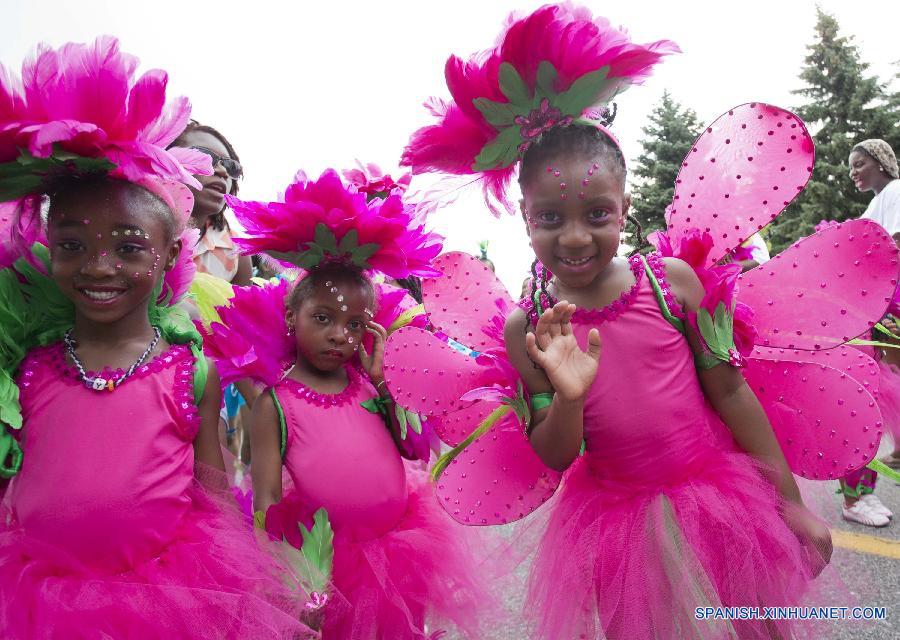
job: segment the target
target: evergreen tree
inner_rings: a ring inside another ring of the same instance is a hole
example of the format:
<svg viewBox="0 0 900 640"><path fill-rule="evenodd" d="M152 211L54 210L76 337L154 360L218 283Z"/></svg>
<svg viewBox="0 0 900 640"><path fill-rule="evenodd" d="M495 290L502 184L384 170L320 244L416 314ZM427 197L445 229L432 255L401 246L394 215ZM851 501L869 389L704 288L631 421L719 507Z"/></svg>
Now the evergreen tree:
<svg viewBox="0 0 900 640"><path fill-rule="evenodd" d="M696 139L699 127L694 110L684 108L666 91L649 117L649 124L641 129L646 137L640 142L643 150L632 173L636 178L633 183L632 193L633 201L631 213L641 224L645 235L651 231L665 229L664 212L673 199L675 182L681 163ZM635 230L629 227L632 237Z"/></svg>
<svg viewBox="0 0 900 640"><path fill-rule="evenodd" d="M865 75L869 65L861 60L860 52L852 38L839 35L839 25L834 17L817 8L818 19L815 29L815 41L807 47L809 53L800 77L806 86L794 92L807 100L795 111L807 124L816 144L816 161L812 177L806 189L768 229L770 242L776 253L796 240L813 232L815 223L825 219L844 220L859 217L872 197L871 193L859 194L849 178L848 157L853 146L866 138L884 138L896 149L900 140L900 129L897 125L900 107L877 77Z"/></svg>

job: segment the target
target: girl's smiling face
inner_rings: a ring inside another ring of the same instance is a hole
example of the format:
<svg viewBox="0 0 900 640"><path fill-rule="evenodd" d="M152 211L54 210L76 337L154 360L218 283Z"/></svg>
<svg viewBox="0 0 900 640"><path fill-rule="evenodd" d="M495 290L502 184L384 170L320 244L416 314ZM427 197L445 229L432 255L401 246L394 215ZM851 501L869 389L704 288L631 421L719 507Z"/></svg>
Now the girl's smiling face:
<svg viewBox="0 0 900 640"><path fill-rule="evenodd" d="M620 233L623 228L631 198L625 194L622 177L609 170L606 162L589 158L568 156L553 158L526 183L522 185L523 197L521 205L531 243L537 258L568 287L577 288L589 286L617 254Z"/></svg>
<svg viewBox="0 0 900 640"><path fill-rule="evenodd" d="M48 223L52 276L63 294L74 303L77 315L96 323L114 323L133 313L146 314L150 298L163 273L173 265L181 248L181 241L173 241L174 227L170 211L162 201L141 187L119 180L104 180L66 190L51 199Z"/></svg>

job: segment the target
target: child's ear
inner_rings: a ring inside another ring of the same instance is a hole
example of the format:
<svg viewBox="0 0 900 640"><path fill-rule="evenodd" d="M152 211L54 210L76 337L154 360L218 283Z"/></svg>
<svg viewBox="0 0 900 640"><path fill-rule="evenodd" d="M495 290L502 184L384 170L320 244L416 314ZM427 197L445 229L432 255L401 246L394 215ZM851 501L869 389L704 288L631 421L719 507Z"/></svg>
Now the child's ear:
<svg viewBox="0 0 900 640"><path fill-rule="evenodd" d="M285 321L289 328L293 327L296 319L296 315L293 309L287 307L285 314Z"/></svg>
<svg viewBox="0 0 900 640"><path fill-rule="evenodd" d="M179 237L169 248L166 259L164 270L167 271L171 270L175 265L182 250L182 241Z"/></svg>

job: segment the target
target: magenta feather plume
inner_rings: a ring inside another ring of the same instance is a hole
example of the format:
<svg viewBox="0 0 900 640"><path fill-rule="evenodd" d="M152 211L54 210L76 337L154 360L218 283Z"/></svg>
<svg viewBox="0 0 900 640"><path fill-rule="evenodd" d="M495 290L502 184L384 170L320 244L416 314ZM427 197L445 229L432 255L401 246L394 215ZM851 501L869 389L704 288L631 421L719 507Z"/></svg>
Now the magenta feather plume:
<svg viewBox="0 0 900 640"><path fill-rule="evenodd" d="M31 253L31 247L37 242L47 245L48 243L40 217L40 199L36 196L31 196L18 201L0 203L0 269L9 267L20 258L24 258L31 264L44 273L45 265Z"/></svg>
<svg viewBox="0 0 900 640"><path fill-rule="evenodd" d="M522 19L512 15L493 49L477 53L466 61L451 55L445 66L445 79L453 101L449 104L432 98L428 107L438 119L437 123L420 129L413 134L403 154L401 164L411 167L414 174L429 172L476 176L491 211L498 215L500 209L513 210L504 193L515 172L515 163L530 143L549 127L565 124L593 112L630 86L642 82L663 56L680 51L675 43L665 40L644 44L632 43L626 31L612 27L606 18L592 16L588 9L567 4L545 5ZM603 69L607 71L604 81L580 88L581 94L574 112L562 112L541 102L541 96L559 96L578 87L577 81ZM500 142L508 129L520 129L520 138L506 136L494 155L479 159L479 155ZM504 67L512 66L523 86L515 90L514 83L501 81ZM538 70L549 62L555 71L551 80L542 86ZM490 120L485 114L486 100L494 105Z"/></svg>
<svg viewBox="0 0 900 640"><path fill-rule="evenodd" d="M180 301L189 290L196 273L196 266L193 260L193 250L199 239L200 231L192 228L182 232L180 239L182 244L180 253L172 269L165 272L162 288L158 298L160 304L166 303L169 307Z"/></svg>
<svg viewBox="0 0 900 640"><path fill-rule="evenodd" d="M204 353L215 361L223 385L247 378L271 386L278 382L295 358L297 347L292 336L288 335L285 319L285 300L290 288L289 280L282 279L275 283L269 283L263 286L236 287L228 305L216 309L222 321L212 323L209 329L198 327L203 335Z"/></svg>
<svg viewBox="0 0 900 640"><path fill-rule="evenodd" d="M336 172L329 168L315 181L308 180L302 174L286 189L283 202L252 202L226 196L228 202L244 229L244 233L234 241L247 255L264 252L280 260L305 268L310 268L329 261L345 262L395 278L412 276L429 277L440 275L430 264L441 251L443 238L425 229L424 219L396 193L367 203L367 196L352 187L345 186Z"/></svg>
<svg viewBox="0 0 900 640"><path fill-rule="evenodd" d="M357 160L355 168L342 171L342 175L350 185L366 195L368 199L375 197L383 198L397 190L399 194L405 193L409 187L412 177L410 172L403 173L396 181L389 174L385 174L377 164L371 163L364 165Z"/></svg>
<svg viewBox="0 0 900 640"><path fill-rule="evenodd" d="M103 35L90 44L70 43L56 49L42 45L22 66L21 83L4 70L0 70L0 162L14 161L23 148L36 158L47 158L59 151L84 158L105 158L116 166L109 175L135 182L151 178L178 182L200 188L194 174L210 174L212 168L208 157L193 151L166 150L184 129L190 117L190 104L185 97L166 103L167 74L161 70L151 70L136 78L138 59L120 50L118 39Z"/></svg>

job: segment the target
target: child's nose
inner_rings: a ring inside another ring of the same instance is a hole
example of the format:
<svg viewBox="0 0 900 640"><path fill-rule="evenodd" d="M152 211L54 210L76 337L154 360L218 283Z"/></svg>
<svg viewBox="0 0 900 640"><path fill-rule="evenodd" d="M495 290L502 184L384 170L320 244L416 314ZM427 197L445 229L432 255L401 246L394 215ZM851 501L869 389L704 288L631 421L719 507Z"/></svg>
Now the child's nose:
<svg viewBox="0 0 900 640"><path fill-rule="evenodd" d="M116 271L115 265L116 259L105 250L95 252L88 257L81 269L82 273L95 278L115 275Z"/></svg>
<svg viewBox="0 0 900 640"><path fill-rule="evenodd" d="M559 238L559 243L563 246L572 248L585 246L591 243L592 237L589 229L577 222L574 222L565 226Z"/></svg>

